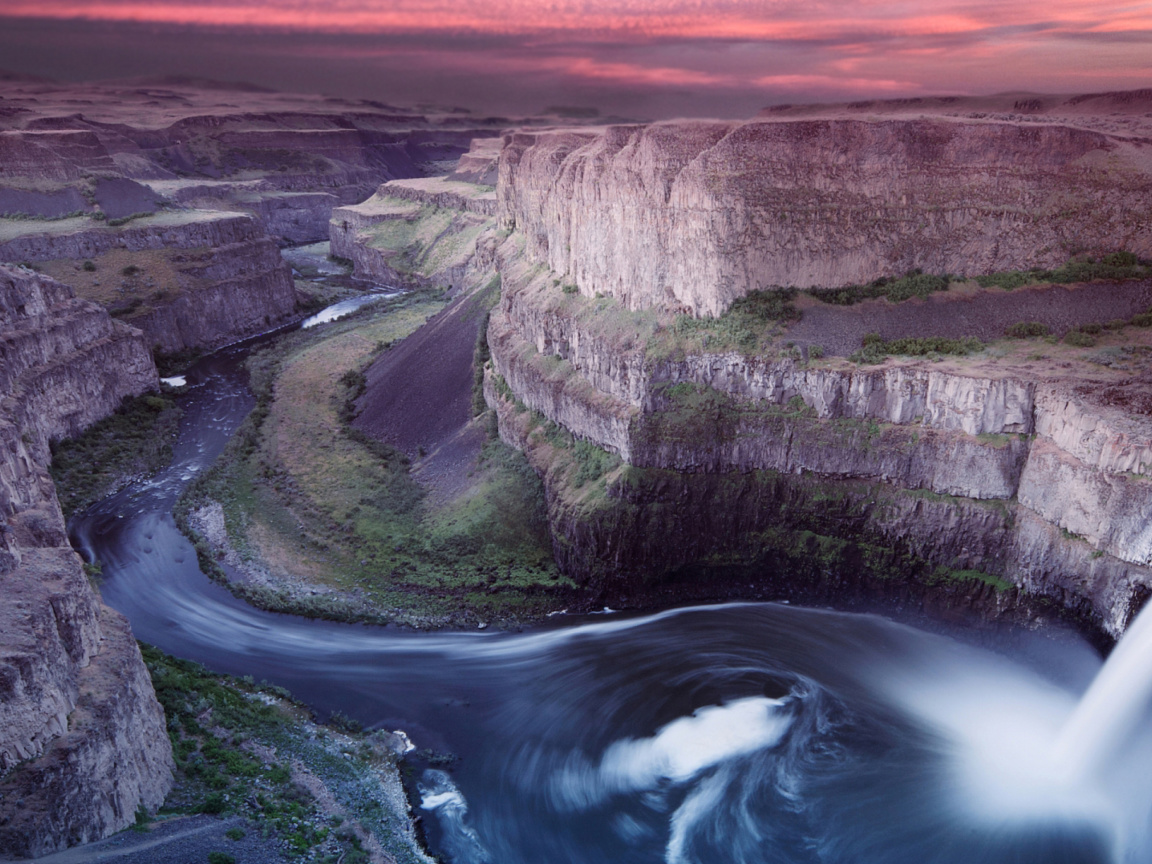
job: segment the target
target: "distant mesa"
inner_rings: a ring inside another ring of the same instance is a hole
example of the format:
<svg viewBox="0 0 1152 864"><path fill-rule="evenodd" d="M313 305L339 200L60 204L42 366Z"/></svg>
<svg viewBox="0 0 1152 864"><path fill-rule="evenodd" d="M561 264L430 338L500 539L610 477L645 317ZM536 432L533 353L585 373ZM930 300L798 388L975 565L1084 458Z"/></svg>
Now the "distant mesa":
<svg viewBox="0 0 1152 864"><path fill-rule="evenodd" d="M581 119L589 119L599 117L600 113L597 108L588 106L569 106L558 105L545 108L543 113L566 118Z"/></svg>
<svg viewBox="0 0 1152 864"><path fill-rule="evenodd" d="M256 93L276 93L275 89L243 81L222 81L214 79L194 76L174 75L165 75L117 80L105 83L150 87L176 87L209 90Z"/></svg>

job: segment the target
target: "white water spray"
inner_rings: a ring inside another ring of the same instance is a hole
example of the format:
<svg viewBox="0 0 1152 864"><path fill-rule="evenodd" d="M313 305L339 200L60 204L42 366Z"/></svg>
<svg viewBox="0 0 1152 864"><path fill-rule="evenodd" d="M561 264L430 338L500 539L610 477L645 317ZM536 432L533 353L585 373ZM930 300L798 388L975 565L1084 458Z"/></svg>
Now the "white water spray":
<svg viewBox="0 0 1152 864"><path fill-rule="evenodd" d="M1122 638L1062 729L1055 747L1054 761L1067 783L1082 783L1103 771L1129 740L1152 698L1152 603L1139 614Z"/></svg>

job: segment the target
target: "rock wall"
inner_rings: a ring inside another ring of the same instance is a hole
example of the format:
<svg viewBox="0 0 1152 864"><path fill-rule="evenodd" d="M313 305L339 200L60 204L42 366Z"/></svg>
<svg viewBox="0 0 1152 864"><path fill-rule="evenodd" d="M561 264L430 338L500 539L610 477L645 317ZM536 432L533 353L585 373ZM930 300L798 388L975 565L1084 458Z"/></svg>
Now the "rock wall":
<svg viewBox="0 0 1152 864"><path fill-rule="evenodd" d="M132 824L137 807L158 808L170 786L172 759L162 713L125 619L100 603L67 539L64 522L47 471L50 440L75 434L116 408L124 396L139 394L158 384L148 347L138 331L110 319L104 310L74 298L65 286L18 269L0 267L0 358L4 376L0 417L0 578L4 586L0 620L0 855L34 856L107 835Z"/></svg>
<svg viewBox="0 0 1152 864"><path fill-rule="evenodd" d="M1060 125L1026 125L927 118L881 120L758 120L734 123L679 122L577 131L518 132L505 137L499 165L499 212L503 227L516 228L526 239L525 255L576 284L583 295L610 295L630 309L681 308L695 315L717 315L749 291L777 286L828 287L857 284L919 268L927 272L967 275L1063 263L1073 252L1123 249L1152 256L1152 227L1144 216L1152 187L1152 168L1142 149L1148 143Z"/></svg>
<svg viewBox="0 0 1152 864"><path fill-rule="evenodd" d="M564 299L557 280L520 260L515 238L501 247L502 298L488 328L493 370L516 401L583 438L662 478L650 488L652 511L676 520L683 501L706 494L707 477L728 477L745 534L786 523L786 510L807 510L836 484L862 483L857 529L877 541L916 549L918 558L943 566L987 572L1038 595L1050 597L1115 636L1152 587L1152 419L1095 401L1091 389L1059 378L1021 377L985 368L891 360L880 366L810 365L793 358L747 356L736 352L656 354L639 328L661 326L599 308L605 301ZM640 565L668 570L704 556L728 554L724 533L695 541L693 523L644 527L659 537L689 537L624 565L630 543L643 550L651 540L621 533L627 523L607 515L599 530L567 502L554 486L555 530L568 536L570 574L582 579L605 573L603 554L639 579ZM969 522L990 501L1011 517L985 538ZM913 515L923 492L951 502L928 522ZM752 494L749 477L757 472L799 479ZM506 409L501 414L502 434L522 447L528 444ZM874 510L863 503L877 496L896 502ZM955 528L966 539L958 546L944 536ZM844 536L834 521L825 527L830 536Z"/></svg>
<svg viewBox="0 0 1152 864"><path fill-rule="evenodd" d="M165 352L213 348L285 323L295 315L297 299L290 269L281 258L277 244L264 234L260 221L250 215L215 211L179 211L138 219L121 228L100 227L85 219L82 229L67 233L30 234L0 244L0 260L33 262L60 259L92 259L118 248L136 252L167 249L178 273L174 300L152 303L147 310L130 318L130 323L144 332L147 344Z"/></svg>

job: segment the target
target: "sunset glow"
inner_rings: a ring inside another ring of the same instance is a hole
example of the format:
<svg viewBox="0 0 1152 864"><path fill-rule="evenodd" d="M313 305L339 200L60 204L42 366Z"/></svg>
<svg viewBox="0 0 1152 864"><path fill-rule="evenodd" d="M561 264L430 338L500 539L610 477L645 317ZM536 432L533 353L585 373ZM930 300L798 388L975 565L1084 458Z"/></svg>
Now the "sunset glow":
<svg viewBox="0 0 1152 864"><path fill-rule="evenodd" d="M848 98L862 94L983 93L1022 90L1049 92L1139 88L1152 84L1152 2L998 2L967 0L916 3L905 0L863 0L854 4L783 0L556 0L546 4L528 0L393 0L196 0L7 0L0 5L0 14L43 30L86 22L106 28L144 27L193 30L210 48L211 34L259 33L263 41L250 49L265 57L287 51L271 47L276 40L292 40L291 53L343 65L358 61L385 76L405 75L418 65L443 83L453 74L469 76L450 86L465 94L493 76L541 76L561 91L598 92L605 87L667 92L674 88L735 94L764 103L787 98ZM121 57L116 68L136 69ZM229 60L244 74L242 60Z"/></svg>

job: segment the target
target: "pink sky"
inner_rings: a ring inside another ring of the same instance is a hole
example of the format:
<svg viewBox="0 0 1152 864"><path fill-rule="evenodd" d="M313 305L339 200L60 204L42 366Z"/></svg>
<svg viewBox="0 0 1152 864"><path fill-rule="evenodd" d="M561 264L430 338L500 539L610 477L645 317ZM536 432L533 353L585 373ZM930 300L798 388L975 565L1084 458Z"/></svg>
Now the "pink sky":
<svg viewBox="0 0 1152 864"><path fill-rule="evenodd" d="M609 107L652 106L656 115L672 110L677 98L729 113L772 102L936 93L988 93L1015 90L1075 92L1152 87L1152 2L1114 2L943 0L937 2L780 0L281 0L0 0L0 16L11 18L0 29L22 29L48 44L37 55L0 44L0 65L51 75L54 60L61 64L60 77L81 78L132 72L158 74L165 55L146 60L148 45L135 63L116 54L133 32L147 32L178 47L177 32L204 49L200 54L232 57L224 66L264 84L294 83L290 59L313 64L330 91L335 69L351 84L410 90L419 97L487 94L495 106L502 92L545 98L551 85L558 98L598 99ZM245 34L258 34L248 63L223 48ZM203 73L190 52L167 52L174 71ZM91 41L83 46L89 70L65 43L84 27ZM107 56L100 54L101 39L109 41Z"/></svg>

